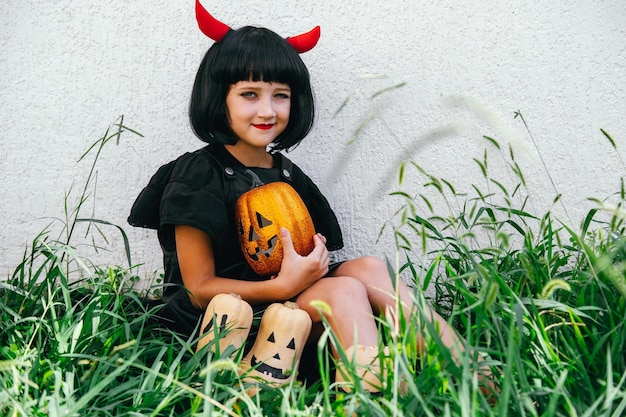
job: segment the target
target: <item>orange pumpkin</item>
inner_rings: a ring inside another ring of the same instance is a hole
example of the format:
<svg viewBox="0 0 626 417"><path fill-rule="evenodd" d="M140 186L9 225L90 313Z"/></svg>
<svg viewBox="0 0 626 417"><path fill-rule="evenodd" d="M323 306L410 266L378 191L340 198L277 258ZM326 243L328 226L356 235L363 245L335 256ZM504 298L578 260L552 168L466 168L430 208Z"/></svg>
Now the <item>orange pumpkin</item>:
<svg viewBox="0 0 626 417"><path fill-rule="evenodd" d="M196 348L196 352L206 345L214 340L216 336L219 338L218 342L219 350L217 354L221 355L229 345L233 345L237 349L243 346L248 336L252 324L253 316L253 311L250 305L237 294L219 294L213 297L206 309L201 327L201 337Z"/></svg>
<svg viewBox="0 0 626 417"><path fill-rule="evenodd" d="M311 319L307 312L298 308L296 303L287 301L283 304L277 303L271 304L264 312L255 342L251 350L242 361L240 371L245 374L247 381L259 378L266 382L276 386L284 385L290 382L298 366L301 355L311 330L312 324Z"/></svg>
<svg viewBox="0 0 626 417"><path fill-rule="evenodd" d="M280 227L289 229L296 252L303 256L308 255L314 248L313 238L315 231L313 223L307 208L297 192L288 184L284 182L275 182L256 187L244 193L237 201L235 210L239 241L243 253L248 263L255 272L262 276L276 275L280 271L283 255L282 243L280 239Z"/></svg>

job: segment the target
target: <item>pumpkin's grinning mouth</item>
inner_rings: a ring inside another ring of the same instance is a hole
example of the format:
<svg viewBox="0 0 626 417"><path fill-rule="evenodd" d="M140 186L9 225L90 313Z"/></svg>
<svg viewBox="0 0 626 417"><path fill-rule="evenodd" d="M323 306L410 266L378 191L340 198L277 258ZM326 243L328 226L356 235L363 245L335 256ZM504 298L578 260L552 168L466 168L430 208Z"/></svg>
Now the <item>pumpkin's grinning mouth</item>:
<svg viewBox="0 0 626 417"><path fill-rule="evenodd" d="M254 254L247 251L248 256L254 261L259 261L259 256L263 256L263 255L267 258L269 258L273 252L276 246L278 240L278 236L274 235L268 242L268 250L262 250L257 246Z"/></svg>
<svg viewBox="0 0 626 417"><path fill-rule="evenodd" d="M278 368L273 367L263 362L257 360L256 356L252 355L251 362L252 367L258 371L259 373L267 375L277 379L285 380L289 378L289 374L284 374L283 371Z"/></svg>

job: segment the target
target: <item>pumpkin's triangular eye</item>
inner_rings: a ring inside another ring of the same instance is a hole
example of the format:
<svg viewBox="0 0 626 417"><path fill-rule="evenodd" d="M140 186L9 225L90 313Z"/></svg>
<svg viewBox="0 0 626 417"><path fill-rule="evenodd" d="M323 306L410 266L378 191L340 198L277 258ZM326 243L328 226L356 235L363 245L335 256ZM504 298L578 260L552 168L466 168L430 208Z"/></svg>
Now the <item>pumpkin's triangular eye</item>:
<svg viewBox="0 0 626 417"><path fill-rule="evenodd" d="M295 350L295 340L293 337L287 346L287 348L294 350Z"/></svg>
<svg viewBox="0 0 626 417"><path fill-rule="evenodd" d="M275 343L275 341L274 332L272 332L268 338L267 341L274 343Z"/></svg>
<svg viewBox="0 0 626 417"><path fill-rule="evenodd" d="M259 228L263 228L269 226L273 224L269 219L267 219L260 214L261 213L256 212L257 219L257 223L259 226Z"/></svg>

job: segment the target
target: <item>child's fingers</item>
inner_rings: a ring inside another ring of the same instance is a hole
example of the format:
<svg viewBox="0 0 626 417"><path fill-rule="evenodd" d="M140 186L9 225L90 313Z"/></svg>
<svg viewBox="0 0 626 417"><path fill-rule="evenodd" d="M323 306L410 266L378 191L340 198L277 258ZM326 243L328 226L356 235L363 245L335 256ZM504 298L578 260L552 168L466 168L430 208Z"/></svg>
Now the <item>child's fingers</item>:
<svg viewBox="0 0 626 417"><path fill-rule="evenodd" d="M314 247L313 252L316 252L321 253L326 250L326 241L325 237L318 233L318 234L314 235L313 239L314 241Z"/></svg>
<svg viewBox="0 0 626 417"><path fill-rule="evenodd" d="M326 238L320 234L313 235L314 245L313 251L308 255L304 257L299 255L294 248L292 239L289 231L285 228L280 228L280 236L283 247L283 253L284 255L283 266L289 257L290 262L294 262L299 258L306 258L310 261L313 261L324 267L328 267L329 261L329 256L328 251L325 245Z"/></svg>
<svg viewBox="0 0 626 417"><path fill-rule="evenodd" d="M295 250L293 246L293 242L290 233L287 228L281 227L280 230L280 236L283 247L283 252L285 255L289 253L295 253Z"/></svg>
<svg viewBox="0 0 626 417"><path fill-rule="evenodd" d="M309 256L312 256L319 260L320 264L321 264L327 267L329 262L329 253L325 245L325 239L322 235L318 234L314 236L314 243L315 245L313 250Z"/></svg>

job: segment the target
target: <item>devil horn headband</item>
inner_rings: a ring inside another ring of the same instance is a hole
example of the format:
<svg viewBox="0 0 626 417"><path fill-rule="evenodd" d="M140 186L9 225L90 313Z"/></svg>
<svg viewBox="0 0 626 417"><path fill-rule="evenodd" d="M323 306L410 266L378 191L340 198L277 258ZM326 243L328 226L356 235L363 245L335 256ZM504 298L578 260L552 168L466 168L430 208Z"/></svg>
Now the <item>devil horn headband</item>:
<svg viewBox="0 0 626 417"><path fill-rule="evenodd" d="M200 30L207 36L217 42L221 40L231 28L227 25L214 18L201 4L199 0L196 0L196 17ZM320 37L320 26L317 26L310 31L296 36L286 38L286 41L299 53L303 53L308 51L315 47Z"/></svg>

